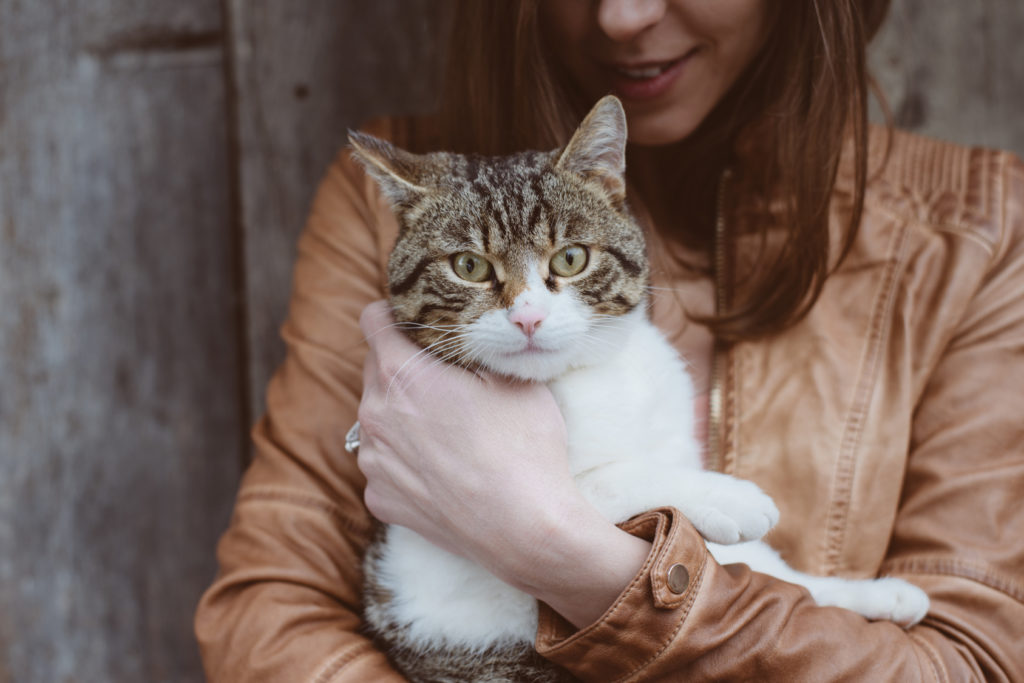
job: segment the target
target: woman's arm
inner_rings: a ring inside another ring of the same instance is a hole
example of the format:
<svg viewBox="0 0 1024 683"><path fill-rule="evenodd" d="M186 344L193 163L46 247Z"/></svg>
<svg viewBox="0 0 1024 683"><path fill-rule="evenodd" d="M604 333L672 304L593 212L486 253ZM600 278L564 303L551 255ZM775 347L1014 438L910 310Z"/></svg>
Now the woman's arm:
<svg viewBox="0 0 1024 683"><path fill-rule="evenodd" d="M381 298L383 289L382 252L387 249L376 216L387 209L377 205L374 187L345 152L331 168L319 190L307 227L299 244L288 320L283 329L288 355L267 388L267 413L254 429L255 457L241 484L232 520L218 547L219 575L198 606L195 625L209 681L403 681L358 630L360 623L361 556L372 535L372 522L362 502L363 479L353 458L343 450L345 432L356 418L366 347L357 322L367 303Z"/></svg>

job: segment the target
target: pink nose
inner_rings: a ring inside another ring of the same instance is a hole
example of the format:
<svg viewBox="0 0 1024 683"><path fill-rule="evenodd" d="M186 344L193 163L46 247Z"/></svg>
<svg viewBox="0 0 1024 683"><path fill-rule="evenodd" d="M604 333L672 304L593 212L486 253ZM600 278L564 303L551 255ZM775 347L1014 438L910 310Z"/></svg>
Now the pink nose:
<svg viewBox="0 0 1024 683"><path fill-rule="evenodd" d="M514 324L520 328L527 337L532 337L536 329L542 322L546 318L547 312L541 308L530 304L525 304L518 307L509 313L509 320Z"/></svg>

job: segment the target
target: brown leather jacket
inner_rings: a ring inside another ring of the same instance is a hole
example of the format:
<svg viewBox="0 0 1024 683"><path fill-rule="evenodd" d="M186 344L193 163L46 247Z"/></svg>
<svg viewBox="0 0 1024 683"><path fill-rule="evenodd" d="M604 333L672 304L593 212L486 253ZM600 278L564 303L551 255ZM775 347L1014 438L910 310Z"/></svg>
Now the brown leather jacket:
<svg viewBox="0 0 1024 683"><path fill-rule="evenodd" d="M1024 166L1010 154L959 147L897 132L888 165L869 185L863 224L854 247L805 321L769 340L740 344L716 357L711 463L761 485L777 502L783 515L768 539L794 567L811 572L856 577L899 575L927 590L933 607L924 622L908 631L840 609L816 607L804 590L738 565L718 566L688 522L673 510L656 510L631 522L630 530L653 541L653 551L641 572L598 622L578 632L544 608L536 648L584 681L778 680L797 681L1024 680ZM385 263L397 226L375 186L343 152L324 180L299 247L289 319L283 329L289 355L269 386L267 414L253 431L258 455L243 479L232 521L219 546L220 574L199 605L195 625L210 681L356 682L402 680L359 633L360 558L372 525L361 499L362 477L342 445L359 403L364 348L357 322L364 305L383 296ZM698 311L712 306L714 283L678 266L677 253L654 235L651 240L654 285L653 318L684 351L706 330L685 322L681 300ZM847 220L851 180L841 174L832 208L836 225ZM676 562L687 566L691 580L682 594L669 589L665 572ZM738 259L758 245L740 235L735 244Z"/></svg>

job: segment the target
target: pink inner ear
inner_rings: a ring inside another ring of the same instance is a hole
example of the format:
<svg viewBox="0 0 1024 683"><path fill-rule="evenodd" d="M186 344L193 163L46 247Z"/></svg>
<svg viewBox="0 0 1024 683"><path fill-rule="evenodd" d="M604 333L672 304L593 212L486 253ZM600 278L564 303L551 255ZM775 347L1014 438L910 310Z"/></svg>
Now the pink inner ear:
<svg viewBox="0 0 1024 683"><path fill-rule="evenodd" d="M508 316L509 321L520 328L527 337L532 336L536 329L546 319L548 312L544 309L531 303L525 303L510 310Z"/></svg>

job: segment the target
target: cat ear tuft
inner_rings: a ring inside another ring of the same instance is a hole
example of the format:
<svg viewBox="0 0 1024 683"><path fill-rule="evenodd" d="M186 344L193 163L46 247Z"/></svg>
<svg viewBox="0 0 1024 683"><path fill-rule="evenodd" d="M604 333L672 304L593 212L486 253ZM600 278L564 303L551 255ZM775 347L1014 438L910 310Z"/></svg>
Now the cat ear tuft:
<svg viewBox="0 0 1024 683"><path fill-rule="evenodd" d="M580 125L567 145L559 155L555 165L560 170L571 172L599 182L614 205L624 203L626 193L625 172L625 156L627 136L626 117L620 101L614 95L608 95L597 102Z"/></svg>
<svg viewBox="0 0 1024 683"><path fill-rule="evenodd" d="M365 133L350 131L348 137L353 157L363 165L367 172L377 183L392 205L396 207L408 204L415 198L426 191L419 183L421 161L417 156L397 147L386 141Z"/></svg>

